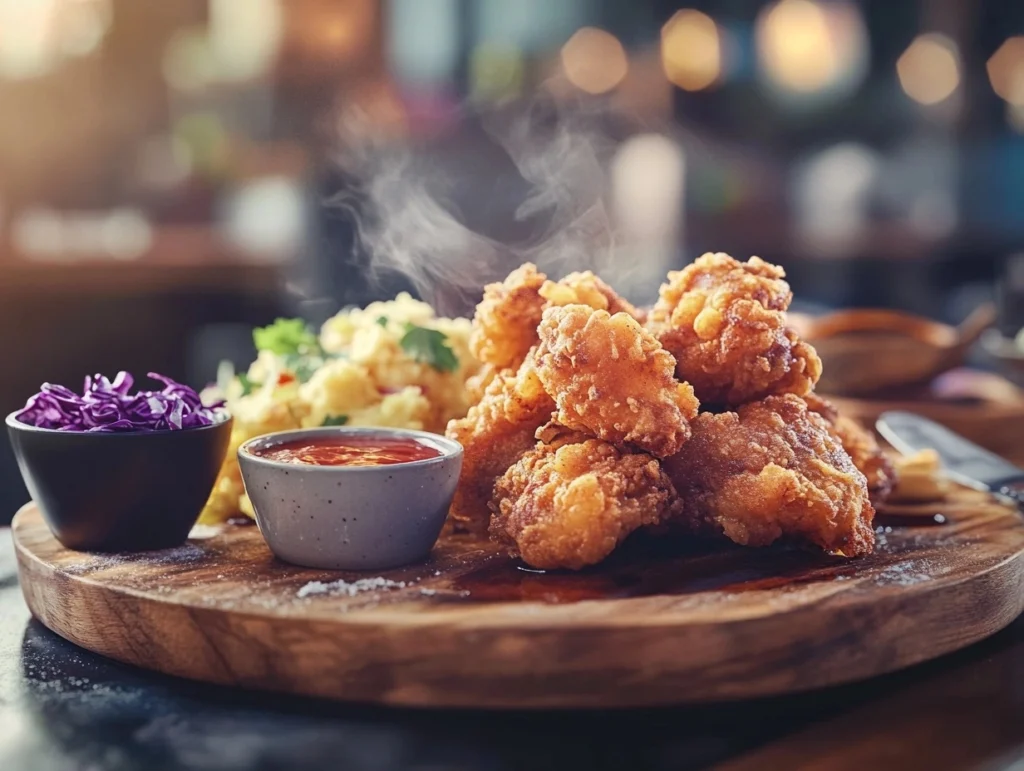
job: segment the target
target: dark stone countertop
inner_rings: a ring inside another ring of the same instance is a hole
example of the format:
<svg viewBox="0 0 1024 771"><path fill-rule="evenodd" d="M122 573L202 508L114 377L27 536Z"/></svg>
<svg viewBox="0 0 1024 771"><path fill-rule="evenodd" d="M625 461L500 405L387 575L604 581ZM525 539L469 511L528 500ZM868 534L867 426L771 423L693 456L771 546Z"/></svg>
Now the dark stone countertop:
<svg viewBox="0 0 1024 771"><path fill-rule="evenodd" d="M157 675L107 660L71 645L31 619L19 590L9 529L0 531L0 771L111 771L125 769L211 771L328 769L433 771L443 769L684 769L714 766L733 769L1010 768L1024 759L1024 619L980 645L910 670L859 684L804 695L746 703L657 710L552 712L419 711L344 705L209 686Z"/></svg>

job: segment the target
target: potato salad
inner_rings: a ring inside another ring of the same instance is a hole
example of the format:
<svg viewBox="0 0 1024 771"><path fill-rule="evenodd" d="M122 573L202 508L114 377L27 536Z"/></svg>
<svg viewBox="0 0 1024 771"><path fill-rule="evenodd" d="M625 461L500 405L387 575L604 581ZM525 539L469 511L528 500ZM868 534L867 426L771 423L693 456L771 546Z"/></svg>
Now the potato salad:
<svg viewBox="0 0 1024 771"><path fill-rule="evenodd" d="M218 479L199 521L210 525L241 514L253 517L252 507L244 492L236 455L238 447L250 438L280 430L336 425L396 427L443 432L448 419L464 416L468 407L466 381L479 367L469 351L470 320L437 318L430 306L402 292L392 301L373 303L363 309L344 310L328 320L317 334L300 319L279 319L270 326L253 330L258 356L246 372L235 374L229 365L222 368L214 396L221 396L234 417L232 440Z"/></svg>

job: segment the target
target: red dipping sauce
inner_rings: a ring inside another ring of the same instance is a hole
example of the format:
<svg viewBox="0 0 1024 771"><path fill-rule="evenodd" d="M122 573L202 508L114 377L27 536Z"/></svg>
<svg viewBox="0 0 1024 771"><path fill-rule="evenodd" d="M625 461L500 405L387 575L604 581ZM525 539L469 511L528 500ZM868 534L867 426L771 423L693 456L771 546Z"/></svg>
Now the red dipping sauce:
<svg viewBox="0 0 1024 771"><path fill-rule="evenodd" d="M441 457L442 451L413 439L366 436L331 436L320 438L306 438L288 441L252 451L252 455L278 462L324 466L374 466L398 464Z"/></svg>

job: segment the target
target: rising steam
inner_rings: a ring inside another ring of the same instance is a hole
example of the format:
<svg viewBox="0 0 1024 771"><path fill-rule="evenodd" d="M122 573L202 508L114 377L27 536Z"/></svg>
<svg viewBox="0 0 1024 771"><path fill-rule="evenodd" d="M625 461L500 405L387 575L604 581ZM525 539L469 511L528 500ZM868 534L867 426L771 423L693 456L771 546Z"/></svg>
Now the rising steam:
<svg viewBox="0 0 1024 771"><path fill-rule="evenodd" d="M608 210L608 160L615 146L600 130L599 117L576 106L557 105L548 101L489 114L480 119L485 132L505 153L522 192L506 214L485 206L491 219L507 217L517 226L515 238L501 238L483 234L493 222L470 225L460 213L454 191L488 190L488 177L497 172L486 166L474 167L475 180L438 164L434 153L375 140L371 129L357 119L347 121L340 164L345 173L356 182L354 191L335 198L332 204L346 207L352 214L367 257L370 281L397 274L406 277L420 295L443 313L470 312L486 282L498 280L523 261L533 261L543 271L556 278L575 270L592 269L614 285L627 285L639 261L620 257L613 218Z"/></svg>

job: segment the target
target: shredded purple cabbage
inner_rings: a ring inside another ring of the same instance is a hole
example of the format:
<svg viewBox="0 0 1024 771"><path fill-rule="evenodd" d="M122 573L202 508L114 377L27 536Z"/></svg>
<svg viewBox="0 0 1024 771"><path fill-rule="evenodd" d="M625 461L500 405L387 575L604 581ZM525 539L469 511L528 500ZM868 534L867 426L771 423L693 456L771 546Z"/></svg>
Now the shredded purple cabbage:
<svg viewBox="0 0 1024 771"><path fill-rule="evenodd" d="M13 416L20 422L37 427L65 431L88 432L146 432L187 429L211 425L223 419L220 409L223 401L206 407L195 390L160 374L148 373L148 377L163 384L161 391L140 391L130 394L135 379L128 373L121 370L112 382L102 375L86 376L82 396L63 386L44 382L39 393L31 397L24 408Z"/></svg>

